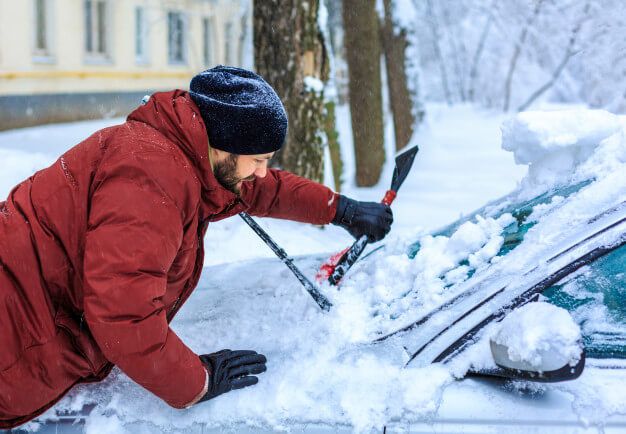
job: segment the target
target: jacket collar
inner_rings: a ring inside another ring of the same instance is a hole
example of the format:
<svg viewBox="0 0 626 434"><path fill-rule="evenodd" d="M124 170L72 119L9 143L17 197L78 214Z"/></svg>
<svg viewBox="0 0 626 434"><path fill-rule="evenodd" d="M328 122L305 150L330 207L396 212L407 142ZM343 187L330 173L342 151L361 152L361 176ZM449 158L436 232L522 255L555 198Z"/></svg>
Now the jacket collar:
<svg viewBox="0 0 626 434"><path fill-rule="evenodd" d="M236 201L237 195L222 187L216 179L211 168L209 154L208 137L205 125L200 114L199 110L186 91L178 90L154 93L149 99L147 103L139 107L128 116L127 120L141 122L151 126L180 148L189 159L202 186L200 210L201 218L206 218L210 215L217 213Z"/></svg>

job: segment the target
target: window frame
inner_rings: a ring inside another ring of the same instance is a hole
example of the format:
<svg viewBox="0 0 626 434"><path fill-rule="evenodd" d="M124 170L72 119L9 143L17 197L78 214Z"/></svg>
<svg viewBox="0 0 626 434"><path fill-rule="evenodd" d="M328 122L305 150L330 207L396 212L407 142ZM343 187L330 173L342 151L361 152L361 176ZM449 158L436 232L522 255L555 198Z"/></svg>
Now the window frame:
<svg viewBox="0 0 626 434"><path fill-rule="evenodd" d="M134 38L135 45L134 49L135 63L141 65L146 65L150 64L149 24L147 14L147 7L140 5L136 5L134 9L134 23L135 27ZM141 52L137 49L141 46Z"/></svg>
<svg viewBox="0 0 626 434"><path fill-rule="evenodd" d="M236 61L236 55L235 50L236 46L234 40L235 42L235 20L229 17L224 24L224 49L225 53L224 59L226 64L230 66L237 66Z"/></svg>
<svg viewBox="0 0 626 434"><path fill-rule="evenodd" d="M112 54L111 37L111 30L112 26L110 1L105 0L83 0L83 16L84 34L83 46L85 63L93 63L110 62Z"/></svg>
<svg viewBox="0 0 626 434"><path fill-rule="evenodd" d="M204 67L210 67L216 63L216 32L215 17L211 16L206 16L202 18L202 56Z"/></svg>
<svg viewBox="0 0 626 434"><path fill-rule="evenodd" d="M181 11L169 10L166 15L167 33L167 52L168 64L174 66L183 65L187 66L189 55L188 51L189 31L189 21L187 17L187 14ZM174 53L173 40L174 36L172 28L174 18L178 18L177 22L181 24L180 34L180 57L176 56L178 53Z"/></svg>
<svg viewBox="0 0 626 434"><path fill-rule="evenodd" d="M33 25L32 36L32 60L36 63L55 63L54 44L54 0L32 0L32 21ZM39 47L40 37L43 41L43 47ZM40 18L43 25L43 31L41 31L40 25Z"/></svg>

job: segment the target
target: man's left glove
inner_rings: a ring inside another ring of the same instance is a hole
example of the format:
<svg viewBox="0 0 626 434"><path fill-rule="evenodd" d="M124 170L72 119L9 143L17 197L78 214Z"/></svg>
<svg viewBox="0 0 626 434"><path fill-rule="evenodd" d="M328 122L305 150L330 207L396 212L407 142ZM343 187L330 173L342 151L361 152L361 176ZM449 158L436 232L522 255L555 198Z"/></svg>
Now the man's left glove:
<svg viewBox="0 0 626 434"><path fill-rule="evenodd" d="M248 350L233 351L225 349L218 352L200 356L201 361L206 365L209 371L208 388L207 393L197 402L202 402L213 398L217 396L235 389L239 389L256 384L259 378L250 374L258 374L266 371L266 357L254 351Z"/></svg>
<svg viewBox="0 0 626 434"><path fill-rule="evenodd" d="M337 211L331 223L341 226L345 229L357 239L364 235L368 237L368 242L375 242L384 238L389 231L393 220L391 208L387 205L377 202L366 202L356 201L340 194L337 201Z"/></svg>

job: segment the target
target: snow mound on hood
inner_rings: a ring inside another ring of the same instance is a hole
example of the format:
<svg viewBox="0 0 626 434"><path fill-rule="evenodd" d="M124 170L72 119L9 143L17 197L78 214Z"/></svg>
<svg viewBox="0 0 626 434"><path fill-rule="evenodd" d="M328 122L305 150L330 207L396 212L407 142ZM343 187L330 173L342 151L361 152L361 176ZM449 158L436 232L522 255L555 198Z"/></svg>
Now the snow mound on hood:
<svg viewBox="0 0 626 434"><path fill-rule="evenodd" d="M547 187L567 182L575 172L596 153L608 140L617 135L623 135L626 128L626 117L618 116L602 110L589 110L580 109L576 110L523 112L502 124L502 148L514 153L516 163L529 165L528 175L522 182L522 187L530 188L535 193L537 187Z"/></svg>
<svg viewBox="0 0 626 434"><path fill-rule="evenodd" d="M537 369L542 366L546 354L557 354L559 359L568 360L572 365L580 359L582 350L579 342L582 338L581 329L574 321L567 310L544 302L536 302L527 304L507 315L503 320L493 339L498 344L507 346L509 358L515 362L527 362Z"/></svg>

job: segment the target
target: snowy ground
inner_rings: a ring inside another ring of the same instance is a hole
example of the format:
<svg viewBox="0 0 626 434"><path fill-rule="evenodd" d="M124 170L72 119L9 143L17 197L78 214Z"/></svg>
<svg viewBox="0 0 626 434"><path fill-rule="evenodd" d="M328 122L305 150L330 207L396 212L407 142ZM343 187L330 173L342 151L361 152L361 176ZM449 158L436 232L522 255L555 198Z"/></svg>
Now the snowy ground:
<svg viewBox="0 0 626 434"><path fill-rule="evenodd" d="M199 354L224 348L252 348L268 355L268 372L263 374L258 385L245 391L234 392L185 412L175 411L116 371L102 384L80 386L59 404L56 409L80 409L84 403L98 403L87 423L88 432L132 431L140 425L145 429L178 430L205 427L232 427L243 424L280 430L312 422L366 429L394 421L409 421L431 416L439 410L442 394L452 389L453 374L439 365L404 370L396 360L360 347L370 339L375 327L393 326L403 305L394 301L407 284L424 288L416 299L425 307L441 301L440 272L452 280L461 278L448 263L467 256L471 265L486 267L501 244L501 232L511 215L466 225L450 238L423 235L520 186L519 195L530 195L572 174L600 176L603 180L582 194L578 203L565 202L562 213L546 220L545 232L563 225L564 217L584 220L597 207L625 199L626 142L620 118L600 114L586 125L577 121L576 115L557 115L543 126L539 121L550 116L531 115L507 122L506 117L466 106L451 107L427 106L428 119L412 142L421 146L414 167L393 205L395 223L388 240L387 254L376 269L365 270L357 268L340 293L332 294L335 306L330 314L321 314L289 273L238 217L211 225L206 238L206 268L198 288L172 325L186 343ZM0 195L5 195L14 184L55 160L61 152L99 128L120 122L113 120L41 127L0 133ZM351 236L335 226L321 229L292 222L262 219L260 224L293 256L316 254L297 261L307 274L313 274L320 258L351 243ZM547 390L564 395L582 418L594 421L609 414L626 414L626 400L619 398L611 381L591 374L575 384ZM361 200L380 200L390 181L394 161L389 157L382 180L376 188L362 189L347 183L343 193ZM348 180L353 172L347 112L343 107L338 115ZM422 239L424 253L411 262L401 253L404 239ZM522 181L528 169L514 164L514 155L501 149L500 125L505 122L505 144L532 172ZM542 228L529 235L536 245L547 242ZM607 404L600 406L580 393L592 391ZM532 146L538 147L533 158L523 151ZM241 269L251 270L243 277Z"/></svg>

